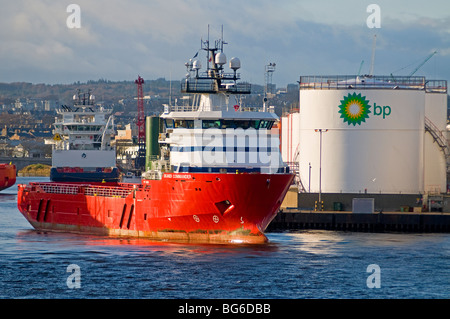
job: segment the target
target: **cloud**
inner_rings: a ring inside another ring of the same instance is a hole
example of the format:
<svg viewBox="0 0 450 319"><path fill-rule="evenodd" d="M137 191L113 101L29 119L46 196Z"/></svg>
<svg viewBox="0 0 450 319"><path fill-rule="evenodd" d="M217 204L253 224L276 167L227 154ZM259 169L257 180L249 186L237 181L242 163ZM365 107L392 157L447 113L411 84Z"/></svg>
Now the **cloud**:
<svg viewBox="0 0 450 319"><path fill-rule="evenodd" d="M278 64L272 80L280 86L296 82L301 74L355 74L364 59L363 73L369 70L373 35L377 34L375 69L378 74L387 74L406 65L424 58L435 49L440 53L421 68L421 72L446 79L450 73L450 14L438 6L425 5L418 1L377 1L381 8L382 24L380 29L369 29L366 25L366 7L371 1L349 0L338 3L329 0L311 1L232 0L228 1L182 0L108 0L72 0L81 7L81 29L68 29L66 8L71 2L43 0L18 0L4 2L0 15L0 82L19 81L42 82L51 83L85 81L91 79L132 80L139 74L145 78L170 77L180 80L185 74L184 63L200 49L200 38L206 39L209 24L212 42L220 35L222 25L224 26L225 52L228 58L238 56L242 63L241 73L244 80L262 84L264 80L264 66L271 61ZM435 1L445 6L446 2Z"/></svg>

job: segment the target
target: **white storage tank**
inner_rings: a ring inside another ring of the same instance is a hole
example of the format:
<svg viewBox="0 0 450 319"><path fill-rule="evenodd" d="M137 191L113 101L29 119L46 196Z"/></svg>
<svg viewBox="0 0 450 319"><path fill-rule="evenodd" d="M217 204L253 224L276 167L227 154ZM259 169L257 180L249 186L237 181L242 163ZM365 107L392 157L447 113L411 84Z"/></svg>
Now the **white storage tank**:
<svg viewBox="0 0 450 319"><path fill-rule="evenodd" d="M426 131L424 137L424 160L425 164L424 177L424 187L425 193L442 193L447 191L447 182L446 175L447 165L446 161L449 154L447 140L447 94L446 81L427 81L427 87L425 97L425 127Z"/></svg>
<svg viewBox="0 0 450 319"><path fill-rule="evenodd" d="M299 140L300 136L299 127L300 120L299 113L291 113L281 118L281 137L282 158L285 163L292 164L290 163L298 162L300 150L300 145Z"/></svg>
<svg viewBox="0 0 450 319"><path fill-rule="evenodd" d="M333 77L300 77L299 170L304 187L312 192L335 193L352 193L415 194L424 192L424 153L425 79L421 77L406 77L402 78L380 77L360 78L355 76Z"/></svg>

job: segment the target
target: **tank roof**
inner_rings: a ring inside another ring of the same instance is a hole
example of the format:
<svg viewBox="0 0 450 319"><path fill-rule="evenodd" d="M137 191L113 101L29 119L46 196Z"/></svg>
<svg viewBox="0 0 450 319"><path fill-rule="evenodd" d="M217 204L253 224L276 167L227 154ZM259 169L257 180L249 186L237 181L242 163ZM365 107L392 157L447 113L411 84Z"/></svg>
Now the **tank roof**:
<svg viewBox="0 0 450 319"><path fill-rule="evenodd" d="M428 80L423 76L373 76L365 75L361 76L357 75L327 75L325 76L300 76L299 84L300 90L309 89L395 89L418 90L425 90L426 92L441 93L447 93L447 80Z"/></svg>

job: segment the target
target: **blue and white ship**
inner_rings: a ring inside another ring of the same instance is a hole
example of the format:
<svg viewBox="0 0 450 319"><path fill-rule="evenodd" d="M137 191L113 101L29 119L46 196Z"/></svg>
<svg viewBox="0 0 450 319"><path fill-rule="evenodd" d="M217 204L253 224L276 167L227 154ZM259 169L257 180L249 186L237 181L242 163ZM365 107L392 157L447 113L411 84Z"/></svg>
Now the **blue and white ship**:
<svg viewBox="0 0 450 319"><path fill-rule="evenodd" d="M52 152L52 166L50 174L51 181L64 182L115 182L120 181L120 173L116 165L116 152L114 147L111 143L114 132L114 121L111 108L95 105L95 98L90 92L86 93L77 92L79 93L73 96L74 104L72 107L64 105L57 109L57 115L54 125L54 146Z"/></svg>

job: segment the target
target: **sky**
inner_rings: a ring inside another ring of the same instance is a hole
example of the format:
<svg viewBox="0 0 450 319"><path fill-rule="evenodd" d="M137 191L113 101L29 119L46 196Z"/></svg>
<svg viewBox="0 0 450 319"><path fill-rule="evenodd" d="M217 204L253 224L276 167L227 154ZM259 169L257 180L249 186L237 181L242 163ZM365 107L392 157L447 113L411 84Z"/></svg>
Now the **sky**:
<svg viewBox="0 0 450 319"><path fill-rule="evenodd" d="M201 39L206 40L209 26L211 42L219 38L223 25L224 51L228 60L235 56L241 60L241 80L264 85L264 72L266 64L277 63L271 79L279 88L297 82L302 75L348 75L369 73L372 62L375 75L410 75L433 51L438 52L413 74L435 79L450 80L450 0L411 1L351 0L226 0L28 0L0 0L0 82L25 82L54 84L103 79L114 81L134 80L139 76L149 80L160 78L181 80L186 73L185 63L199 51ZM70 4L79 5L79 19L74 18L75 11L67 9ZM376 20L375 11L367 10L370 4L377 4L380 19ZM204 66L207 60L202 50L198 57ZM374 35L376 35L375 55L372 61ZM376 28L367 21L380 23ZM79 21L79 27L72 26Z"/></svg>

